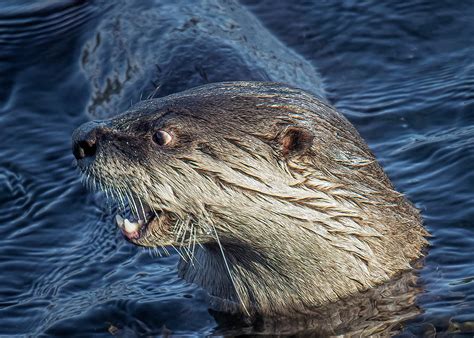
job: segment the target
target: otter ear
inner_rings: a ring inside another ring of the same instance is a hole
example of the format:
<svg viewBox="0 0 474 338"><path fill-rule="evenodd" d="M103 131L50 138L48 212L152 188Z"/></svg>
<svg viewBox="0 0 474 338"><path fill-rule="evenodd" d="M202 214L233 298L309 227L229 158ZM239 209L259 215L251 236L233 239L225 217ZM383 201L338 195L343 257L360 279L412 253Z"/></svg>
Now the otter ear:
<svg viewBox="0 0 474 338"><path fill-rule="evenodd" d="M307 129L302 127L290 126L283 132L280 141L282 152L284 156L290 156L296 154L301 153L305 151L311 147L313 142L314 136L311 131Z"/></svg>

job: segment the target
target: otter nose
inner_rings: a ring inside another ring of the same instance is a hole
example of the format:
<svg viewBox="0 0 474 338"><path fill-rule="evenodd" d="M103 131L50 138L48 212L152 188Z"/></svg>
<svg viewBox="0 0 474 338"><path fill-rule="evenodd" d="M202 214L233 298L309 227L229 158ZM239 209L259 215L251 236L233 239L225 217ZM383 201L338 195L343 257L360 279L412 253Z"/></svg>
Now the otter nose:
<svg viewBox="0 0 474 338"><path fill-rule="evenodd" d="M97 145L100 138L105 132L106 128L103 122L96 121L92 121L82 125L74 131L72 138L73 140L73 154L78 161L87 157L93 157L96 153L97 149Z"/></svg>

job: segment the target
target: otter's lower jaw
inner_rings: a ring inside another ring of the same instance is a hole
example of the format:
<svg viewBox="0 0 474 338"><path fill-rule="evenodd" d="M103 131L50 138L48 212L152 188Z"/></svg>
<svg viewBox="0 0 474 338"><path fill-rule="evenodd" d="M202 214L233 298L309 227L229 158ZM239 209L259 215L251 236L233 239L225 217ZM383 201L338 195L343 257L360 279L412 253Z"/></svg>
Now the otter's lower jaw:
<svg viewBox="0 0 474 338"><path fill-rule="evenodd" d="M140 208L134 208L135 212L131 212L128 218L116 213L115 220L125 239L134 245L148 247L157 247L157 241L163 246L170 245L174 242L173 227L173 222L167 212L161 211L156 211L148 206L146 203L140 202Z"/></svg>

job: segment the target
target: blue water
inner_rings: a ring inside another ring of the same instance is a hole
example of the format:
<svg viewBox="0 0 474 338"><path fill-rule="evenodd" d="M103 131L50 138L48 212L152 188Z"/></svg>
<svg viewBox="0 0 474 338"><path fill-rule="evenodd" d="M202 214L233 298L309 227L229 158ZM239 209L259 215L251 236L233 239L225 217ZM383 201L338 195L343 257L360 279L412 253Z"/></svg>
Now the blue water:
<svg viewBox="0 0 474 338"><path fill-rule="evenodd" d="M285 2L245 0L243 4L216 0L203 1L202 7L192 1L137 0L129 1L42 1L22 0L1 3L0 12L0 334L128 336L150 334L210 334L226 330L207 309L204 291L179 279L176 273L177 254L160 259L124 241L113 223L114 207L106 203L101 195L90 193L81 185L71 152L70 136L75 127L92 118L114 114L149 94L158 83L162 85L158 96L212 80L217 73L223 81L264 78L291 81L286 68L270 71L262 64L252 64L245 73L232 70L255 51L254 40L263 37L262 49L275 45L276 54L287 45L317 67L325 86L325 97L352 121L376 155L397 188L421 209L426 228L432 233L428 254L419 271L419 289L415 301L420 310L416 317L403 321L393 333L409 336L441 334L474 335L474 7L473 1L289 1ZM309 71L298 82L320 94L321 90ZM247 327L233 325L233 334L250 332ZM199 55L203 56L201 68L188 65ZM226 48L213 48L227 39ZM280 46L268 37L272 35L281 41ZM280 57L286 62L291 54ZM197 33L201 40L192 38Z"/></svg>

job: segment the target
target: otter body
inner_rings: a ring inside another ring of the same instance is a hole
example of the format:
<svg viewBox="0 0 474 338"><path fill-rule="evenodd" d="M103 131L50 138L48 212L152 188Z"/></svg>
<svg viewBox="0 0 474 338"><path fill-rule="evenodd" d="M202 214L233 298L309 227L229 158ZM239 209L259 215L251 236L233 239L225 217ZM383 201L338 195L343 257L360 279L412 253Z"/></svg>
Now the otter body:
<svg viewBox="0 0 474 338"><path fill-rule="evenodd" d="M91 85L91 99L86 109L95 119L121 110L126 112L108 119L86 123L74 132L73 151L85 179L89 185L105 192L131 211L131 215L117 215L117 223L127 239L137 245L150 247L173 246L182 251L178 274L188 281L198 284L209 292L213 309L250 315L282 316L313 315L326 305L385 282L401 272L410 269L410 263L419 258L426 242L418 211L394 188L365 143L351 124L326 103L321 78L312 64L277 40L251 13L234 1L199 0L199 4L181 1L171 3L156 1L145 11L142 4L131 1L117 1L106 11L94 37L84 46L81 66ZM137 101L143 94L162 98L142 101L127 110L130 100ZM373 315L361 316L362 320L386 313L390 306L383 311L374 305ZM351 321L352 311L344 309L348 314L333 316ZM406 313L412 313L412 302L408 302Z"/></svg>
<svg viewBox="0 0 474 338"><path fill-rule="evenodd" d="M271 316L291 316L314 313L319 307L388 281L396 275L409 269L412 262L421 256L426 240L419 213L404 196L395 190L372 153L353 126L332 107L307 92L281 84L264 82L227 82L205 85L161 98L143 101L132 107L125 113L107 120L90 122L77 129L73 136L74 152L80 168L90 183L106 191L118 201L129 201L134 217L117 216L117 223L129 241L137 245L152 247L173 246L183 248L183 257L179 265L179 274L186 280L200 285L209 292L214 306L219 310Z"/></svg>

